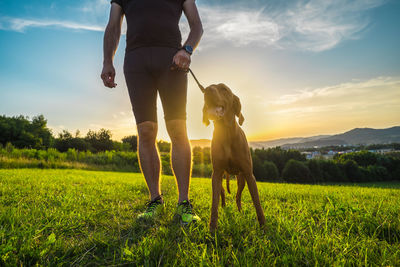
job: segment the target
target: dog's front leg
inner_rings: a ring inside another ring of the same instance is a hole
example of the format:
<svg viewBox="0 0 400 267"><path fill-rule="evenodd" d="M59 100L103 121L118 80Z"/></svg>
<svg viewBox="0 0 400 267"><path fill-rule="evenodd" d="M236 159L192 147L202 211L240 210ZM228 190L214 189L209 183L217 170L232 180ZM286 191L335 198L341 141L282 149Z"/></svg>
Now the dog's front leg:
<svg viewBox="0 0 400 267"><path fill-rule="evenodd" d="M253 203L256 210L257 215L260 226L265 224L265 216L259 199L259 195L255 177L254 176L251 172L246 174L245 175L245 176L248 186Z"/></svg>
<svg viewBox="0 0 400 267"><path fill-rule="evenodd" d="M211 214L209 226L210 226L210 231L214 232L217 226L218 216L218 209L220 193L221 193L223 175L223 171L213 171L212 178L212 201Z"/></svg>

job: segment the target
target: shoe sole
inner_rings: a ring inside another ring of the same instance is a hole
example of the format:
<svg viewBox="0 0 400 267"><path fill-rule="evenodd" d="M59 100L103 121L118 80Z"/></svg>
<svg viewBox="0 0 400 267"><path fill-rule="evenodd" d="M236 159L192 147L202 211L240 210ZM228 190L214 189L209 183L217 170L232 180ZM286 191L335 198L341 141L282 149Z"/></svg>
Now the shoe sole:
<svg viewBox="0 0 400 267"><path fill-rule="evenodd" d="M183 226L187 226L191 224L195 224L200 220L194 220L190 222L186 222L182 221L181 216L177 214L175 214L173 218L173 221L178 222L179 220L180 225Z"/></svg>

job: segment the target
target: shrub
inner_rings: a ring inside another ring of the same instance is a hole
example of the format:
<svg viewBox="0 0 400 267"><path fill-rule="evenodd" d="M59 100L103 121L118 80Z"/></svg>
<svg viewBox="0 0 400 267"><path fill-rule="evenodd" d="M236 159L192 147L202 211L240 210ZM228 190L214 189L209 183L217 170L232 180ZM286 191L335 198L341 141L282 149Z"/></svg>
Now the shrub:
<svg viewBox="0 0 400 267"><path fill-rule="evenodd" d="M289 182L300 183L307 183L311 182L310 176L310 172L307 166L302 162L296 160L290 159L286 164L284 168L282 173L282 177L285 181Z"/></svg>
<svg viewBox="0 0 400 267"><path fill-rule="evenodd" d="M398 166L396 170L391 173L391 178L394 180L400 181L400 166Z"/></svg>
<svg viewBox="0 0 400 267"><path fill-rule="evenodd" d="M14 146L9 142L8 142L5 147L6 152L11 153L13 152L14 148Z"/></svg>
<svg viewBox="0 0 400 267"><path fill-rule="evenodd" d="M212 168L211 164L194 164L192 168L192 176L195 177L211 177L212 173Z"/></svg>
<svg viewBox="0 0 400 267"><path fill-rule="evenodd" d="M121 140L123 144L125 144L129 146L130 150L135 151L137 151L137 136L133 135L129 136L127 136L123 138L121 139L123 140Z"/></svg>
<svg viewBox="0 0 400 267"><path fill-rule="evenodd" d="M173 172L171 168L171 163L170 154L168 153L161 153L161 157L162 173L166 175L173 175Z"/></svg>
<svg viewBox="0 0 400 267"><path fill-rule="evenodd" d="M335 163L334 161L328 160L323 160L320 162L323 173L323 178L325 182L345 182L346 178L343 171L339 168L339 164Z"/></svg>
<svg viewBox="0 0 400 267"><path fill-rule="evenodd" d="M157 144L158 148L160 152L164 152L169 153L171 149L171 144L167 142L163 141L158 141Z"/></svg>
<svg viewBox="0 0 400 267"><path fill-rule="evenodd" d="M273 162L267 161L266 161L262 164L263 174L264 172L263 176L260 177L256 180L263 181L275 181L279 179L279 172L276 166Z"/></svg>
<svg viewBox="0 0 400 267"><path fill-rule="evenodd" d="M298 151L296 150L288 149L290 150L285 150L279 147L275 147L277 148L259 149L251 150L252 157L257 156L262 162L266 161L270 161L274 163L278 169L279 173L282 173L284 167L287 162L291 159L297 160L300 161L306 161L306 160L305 156Z"/></svg>
<svg viewBox="0 0 400 267"><path fill-rule="evenodd" d="M22 158L32 159L36 158L36 149L22 149L19 151L21 152L20 155Z"/></svg>
<svg viewBox="0 0 400 267"><path fill-rule="evenodd" d="M389 173L385 167L376 165L371 165L367 167L369 174L370 181L386 181L390 180L391 177L390 177Z"/></svg>
<svg viewBox="0 0 400 267"><path fill-rule="evenodd" d="M323 175L323 171L321 167L321 160L318 160L312 159L307 161L307 165L309 169L310 173L311 181L314 183L324 182Z"/></svg>
<svg viewBox="0 0 400 267"><path fill-rule="evenodd" d="M202 148L198 146L197 146L192 149L192 155L193 163L194 165L201 164L209 164L211 163L210 154L210 147Z"/></svg>
<svg viewBox="0 0 400 267"><path fill-rule="evenodd" d="M78 152L73 148L69 148L66 153L67 154L66 158L68 159L66 160L73 161L77 161L78 159Z"/></svg>
<svg viewBox="0 0 400 267"><path fill-rule="evenodd" d="M347 159L343 164L344 172L346 176L348 181L353 182L361 182L365 181L366 178L364 173L361 170L357 163L353 160Z"/></svg>
<svg viewBox="0 0 400 267"><path fill-rule="evenodd" d="M253 166L253 173L256 179L258 180L262 180L267 175L264 168L263 169L263 164L260 158L255 154L252 158Z"/></svg>

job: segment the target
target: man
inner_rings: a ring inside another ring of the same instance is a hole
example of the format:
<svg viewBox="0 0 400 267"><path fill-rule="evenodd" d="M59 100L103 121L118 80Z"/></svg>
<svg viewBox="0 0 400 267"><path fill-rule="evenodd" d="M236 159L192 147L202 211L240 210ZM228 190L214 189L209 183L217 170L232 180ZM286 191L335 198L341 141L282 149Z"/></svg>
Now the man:
<svg viewBox="0 0 400 267"><path fill-rule="evenodd" d="M105 86L111 88L115 87L115 70L113 66L113 59L120 37L122 21L124 14L127 22L127 28L126 47L124 65L124 73L137 126L138 134L138 142L139 162L149 190L150 198L146 209L138 218L153 218L164 205L160 189L160 157L156 146L157 122L156 101L158 92L161 99L168 133L171 139L172 168L177 182L179 196L176 214L184 225L200 219L193 213L192 206L189 202L189 190L191 166L191 150L187 134L186 121L187 71L191 61L190 56L200 40L203 32L202 25L194 0L112 0L109 22L106 28L104 38L104 59L101 77ZM181 43L181 36L178 24L183 11L186 16L190 27L190 34L182 47Z"/></svg>

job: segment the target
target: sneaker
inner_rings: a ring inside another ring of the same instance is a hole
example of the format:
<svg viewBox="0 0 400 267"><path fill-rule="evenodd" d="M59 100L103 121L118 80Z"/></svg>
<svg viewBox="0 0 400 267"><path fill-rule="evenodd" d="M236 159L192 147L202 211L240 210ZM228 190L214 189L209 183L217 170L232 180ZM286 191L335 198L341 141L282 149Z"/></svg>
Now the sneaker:
<svg viewBox="0 0 400 267"><path fill-rule="evenodd" d="M151 219L155 217L164 207L165 205L161 195L153 200L146 203L146 210L142 213L138 215L138 219Z"/></svg>
<svg viewBox="0 0 400 267"><path fill-rule="evenodd" d="M175 216L179 218L181 222L181 224L186 225L192 222L196 222L202 220L193 212L193 208L189 201L185 200L183 201L177 205L176 215Z"/></svg>

